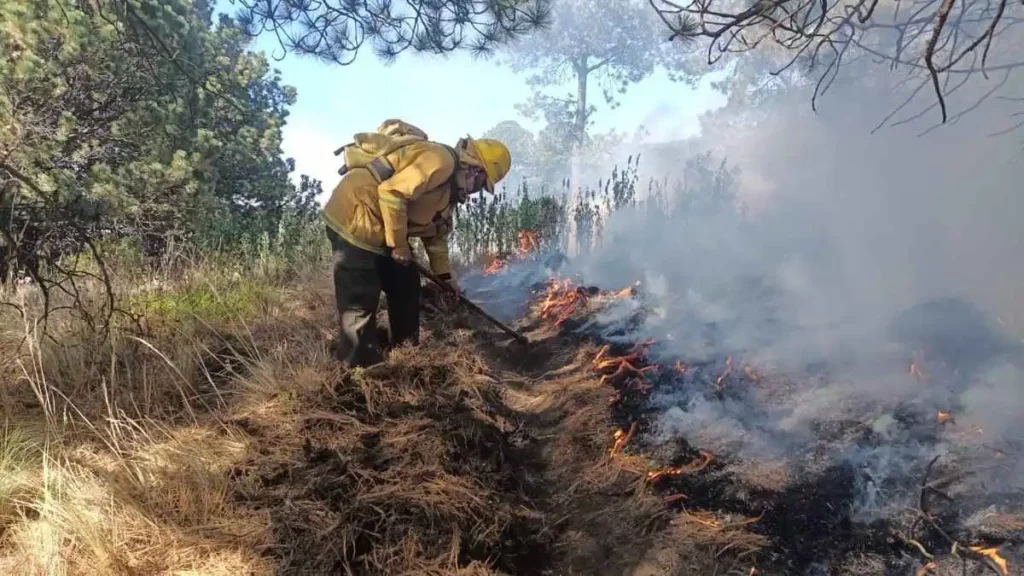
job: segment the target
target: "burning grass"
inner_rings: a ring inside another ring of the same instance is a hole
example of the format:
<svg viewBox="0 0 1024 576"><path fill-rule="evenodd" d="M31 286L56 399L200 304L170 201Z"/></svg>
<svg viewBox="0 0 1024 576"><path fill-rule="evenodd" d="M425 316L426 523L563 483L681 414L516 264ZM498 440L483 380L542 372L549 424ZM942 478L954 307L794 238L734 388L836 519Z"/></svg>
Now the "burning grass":
<svg viewBox="0 0 1024 576"><path fill-rule="evenodd" d="M752 560L751 573L804 573L821 568L835 574L888 574L895 569L940 574L956 559L956 568L1009 575L1021 563L1006 557L1007 551L1024 542L1021 531L1013 532L1023 501L984 482L1000 477L991 471L1006 451L979 447L981 426L959 422L953 409L926 410L911 404L894 406L894 417L878 416L881 407L853 406L836 411L833 418L811 422L810 436L787 454L736 454L736 443L714 444L714 454L701 443L739 434L738 429L695 430L696 434L664 433L665 400L678 396L682 390L703 402L741 405L765 411L774 405L812 401L815 387L832 384L809 376L805 380L767 371L732 356L718 362L659 357L656 361L650 351L658 344L647 339L626 345L632 321L643 317L642 306L622 307L622 300L638 296L634 288L616 292L578 285L567 279L553 279L535 302L533 327L550 326L562 333L598 342L588 366L612 392L610 402L617 427L606 448L612 457L629 456L648 460L646 478L668 505L678 511L677 521L717 529L726 525L739 529L752 545L731 544L740 558ZM964 456L945 465L958 487L938 489L923 463L915 463L911 456L941 444ZM882 491L918 505L911 509L878 509L873 518L857 517L870 506L864 498ZM940 370L918 350L909 362L909 376L926 385ZM906 459L895 474L875 477L879 454ZM715 519L724 514L744 519L734 526ZM628 311L632 318L605 313L612 305ZM968 521L966 515L979 508L989 510L987 523L977 513ZM887 444L902 438L916 447L903 449ZM833 454L863 454L846 462ZM1013 464L1006 463L1004 473L1012 474ZM685 409L672 417L686 419Z"/></svg>
<svg viewBox="0 0 1024 576"><path fill-rule="evenodd" d="M483 266L483 273L486 275L492 275L497 274L506 268L509 262L520 261L528 258L538 249L538 235L536 231L528 230L520 230L518 234L518 247L514 252L505 256L491 255L488 263Z"/></svg>

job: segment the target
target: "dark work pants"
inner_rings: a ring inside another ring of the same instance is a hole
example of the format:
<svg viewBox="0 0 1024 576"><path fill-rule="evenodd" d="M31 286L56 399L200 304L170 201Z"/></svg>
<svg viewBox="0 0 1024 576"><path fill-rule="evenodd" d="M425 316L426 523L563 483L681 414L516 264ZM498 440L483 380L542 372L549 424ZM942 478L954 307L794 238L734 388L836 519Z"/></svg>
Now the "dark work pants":
<svg viewBox="0 0 1024 576"><path fill-rule="evenodd" d="M368 366L381 361L383 356L378 337L376 318L381 290L386 294L390 331L390 344L397 345L409 342L419 344L420 281L418 272L414 265L404 266L387 257L356 247L328 227L327 234L332 245L334 257L334 285L340 324L340 336L337 347L338 359L351 366Z"/></svg>

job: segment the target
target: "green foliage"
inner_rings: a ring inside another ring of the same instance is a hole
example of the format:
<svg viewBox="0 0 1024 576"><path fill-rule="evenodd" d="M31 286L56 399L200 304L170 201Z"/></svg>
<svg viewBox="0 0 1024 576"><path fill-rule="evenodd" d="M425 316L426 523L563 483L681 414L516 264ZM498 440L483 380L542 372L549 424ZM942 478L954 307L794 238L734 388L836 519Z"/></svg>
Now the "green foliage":
<svg viewBox="0 0 1024 576"><path fill-rule="evenodd" d="M263 233L274 239L288 222L303 224L311 217L320 183L305 177L297 188L290 180L293 164L281 158L281 131L295 96L261 55L249 51L250 38L229 17L213 23L211 5L204 0L103 0L85 3L59 3L48 0L9 0L0 9L0 132L0 273L27 272L44 292L74 290L74 280L56 262L70 254L88 253L103 270L103 240L135 238L146 257L160 256L171 243L231 248Z"/></svg>
<svg viewBox="0 0 1024 576"><path fill-rule="evenodd" d="M280 288L312 273L322 274L331 260L329 245L325 240L323 224L316 218L303 221L282 221L278 233L274 235L264 232L255 236L245 235L235 247L219 251L195 249L166 258L156 271L164 277L156 282L157 288L145 290L129 297L127 307L132 314L150 318L157 317L168 322L204 320L226 320L257 317L279 301ZM138 271L130 257L126 260L117 259L112 267L118 270ZM134 286L145 284L141 277L127 282ZM121 253L130 254L130 248Z"/></svg>
<svg viewBox="0 0 1024 576"><path fill-rule="evenodd" d="M523 184L531 186L543 179L543 165L539 156L538 144L534 134L514 120L507 120L500 123L482 133L480 137L498 139L508 147L513 160L511 169L501 184L501 188L507 188L509 183L516 187Z"/></svg>
<svg viewBox="0 0 1024 576"><path fill-rule="evenodd" d="M506 256L519 248L521 232L529 232L536 235L538 249L547 250L560 242L562 225L567 221L564 201L542 191L539 196L531 196L529 186L522 183L514 200L509 199L508 195L503 192L493 195L477 195L457 209L452 244L457 257L464 263L477 262L487 256Z"/></svg>
<svg viewBox="0 0 1024 576"><path fill-rule="evenodd" d="M365 42L369 42L379 57L389 62L406 50L438 54L468 49L475 54L489 53L496 46L547 24L550 0L405 0L401 3L360 0L333 0L274 2L262 0L229 0L240 7L239 18L250 34L271 33L277 38L283 50L314 56L324 61L345 65L352 63Z"/></svg>
<svg viewBox="0 0 1024 576"><path fill-rule="evenodd" d="M324 226L319 218L311 218L301 214L284 217L279 224L279 228L274 235L264 231L255 236L245 236L237 248L225 255L233 258L235 264L232 268L239 272L262 277L278 282L286 281L298 276L325 269L330 258L329 244L326 240Z"/></svg>
<svg viewBox="0 0 1024 576"><path fill-rule="evenodd" d="M628 207L636 206L637 199L636 195L637 173L639 166L639 157L630 156L627 160L625 168L620 171L618 165L614 167L610 178L603 183L604 190L605 210L609 213Z"/></svg>
<svg viewBox="0 0 1024 576"><path fill-rule="evenodd" d="M617 165L613 167L610 178L598 182L596 188L584 188L579 190L575 196L572 211L572 220L575 231L574 237L576 253L585 253L600 245L606 218L613 213L621 209L634 207L637 201L636 190L638 176L639 158L634 159L631 155L622 171Z"/></svg>
<svg viewBox="0 0 1024 576"><path fill-rule="evenodd" d="M205 322L225 321L257 316L267 309L275 300L277 292L271 285L250 280L239 280L218 286L208 283L191 285L170 290L146 292L132 299L130 308L133 313L150 319L155 318L172 323L191 323L197 319L201 319Z"/></svg>
<svg viewBox="0 0 1024 576"><path fill-rule="evenodd" d="M738 197L738 170L722 160L716 163L709 151L686 159L682 178L669 183L667 179L648 181L645 194L639 190L639 157L630 157L624 167L613 166L609 179L599 181L597 186L572 190L566 184L559 194L551 194L543 190L534 197L526 186L521 186L518 194L511 198L504 194L473 198L457 212L454 239L455 254L463 265L475 265L489 257L505 257L517 250L521 232L536 232L540 251L560 250L583 254L601 247L608 218L618 211L642 211L650 218L669 218L683 225L697 218L718 218L724 214L742 217L744 212Z"/></svg>
<svg viewBox="0 0 1024 576"><path fill-rule="evenodd" d="M646 201L662 214L668 214L682 223L694 219L718 218L726 214L742 217L745 213L745 208L738 196L739 177L740 173L736 166L729 167L726 158L716 162L711 152L703 152L688 158L684 164L682 178L670 184L665 180L650 183Z"/></svg>

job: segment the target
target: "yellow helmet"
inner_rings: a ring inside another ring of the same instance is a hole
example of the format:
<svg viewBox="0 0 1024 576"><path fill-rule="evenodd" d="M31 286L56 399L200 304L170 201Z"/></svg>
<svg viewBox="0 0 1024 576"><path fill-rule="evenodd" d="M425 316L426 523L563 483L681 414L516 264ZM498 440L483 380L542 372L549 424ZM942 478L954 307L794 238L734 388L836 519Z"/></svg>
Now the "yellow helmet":
<svg viewBox="0 0 1024 576"><path fill-rule="evenodd" d="M507 175L511 167L511 156L507 147L499 140L483 138L481 139L468 139L473 147L472 154L481 163L486 175L486 182L485 187L487 191L493 193L496 185Z"/></svg>

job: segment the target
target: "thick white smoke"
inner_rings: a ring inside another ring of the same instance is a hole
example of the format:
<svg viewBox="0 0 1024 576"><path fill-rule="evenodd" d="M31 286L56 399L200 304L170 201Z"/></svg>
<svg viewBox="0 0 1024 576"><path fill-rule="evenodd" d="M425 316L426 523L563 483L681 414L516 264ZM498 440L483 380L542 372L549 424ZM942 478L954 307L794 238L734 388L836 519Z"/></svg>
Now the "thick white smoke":
<svg viewBox="0 0 1024 576"><path fill-rule="evenodd" d="M854 421L877 427L880 439L890 432L886 420L899 405L914 405L924 413L954 410L958 426L977 436L977 445L999 445L1018 437L1024 406L1023 301L1024 197L1024 132L989 136L1014 124L1022 102L992 98L949 125L921 134L938 120L937 108L911 123L871 130L906 97L881 72L874 80L839 83L820 102L819 113L810 112L809 91L793 90L755 110L756 123L742 123L727 110L716 112L693 147L712 151L740 170L738 192L751 208L742 218L736 211L652 210L648 207L612 214L601 247L592 255L576 259L573 266L587 282L611 288L640 279L653 312L638 337L655 337L661 354L696 362L735 356L753 366L799 378L826 370L826 378L771 392L754 391L722 401L702 397L684 386L653 399L662 406L661 428L665 437L682 434L711 448L721 448L742 456L792 454L794 449L809 449L814 425L822 421ZM913 436L890 439L901 446L841 455L878 475L906 473L909 452L923 458L944 447L942 441L916 446ZM1024 78L999 76L961 89L948 102L951 111L963 110L999 81L1002 95L1024 95ZM936 372L923 381L908 370L911 349L928 349L921 369ZM866 489L862 504L874 508L877 499ZM926 89L918 95L918 111L931 95Z"/></svg>
<svg viewBox="0 0 1024 576"><path fill-rule="evenodd" d="M914 481L933 456L968 463L980 493L1024 488L1021 423L1024 407L1024 272L1022 265L1024 198L1024 130L992 137L1019 122L1024 111L1024 76L998 72L987 81L978 76L946 98L952 122L933 130L940 114L927 86L899 115L889 117L918 85L904 82L881 66L862 60L821 97L817 114L810 109L811 86L787 89L752 107L729 107L707 114L700 136L685 141L686 154L713 153L703 171L680 170L687 158L671 158L656 166L641 159L641 173L669 180L667 201L614 212L607 221L600 247L573 259L556 274L578 274L585 283L615 290L639 280L647 314L638 332L607 331L606 338L628 342L654 337L657 360L683 360L695 368L649 398L658 411L656 440L684 437L692 444L741 461L768 459L784 464L797 477L840 462L857 469L857 493L851 512L862 521L891 514L915 499ZM466 278L466 288L508 319L522 313L527 289L554 270L523 263L494 277ZM736 371L748 365L769 379L763 384L726 381L724 393L711 393L707 384L726 369L726 358L734 357ZM623 301L592 317L587 330L635 315L635 305ZM728 190L735 190L746 210L731 205ZM940 410L954 415L947 425L937 422ZM674 176L686 179L682 187L671 186ZM727 171L715 173L724 158ZM888 116L890 125L874 130ZM1003 38L1010 47L1021 40Z"/></svg>

